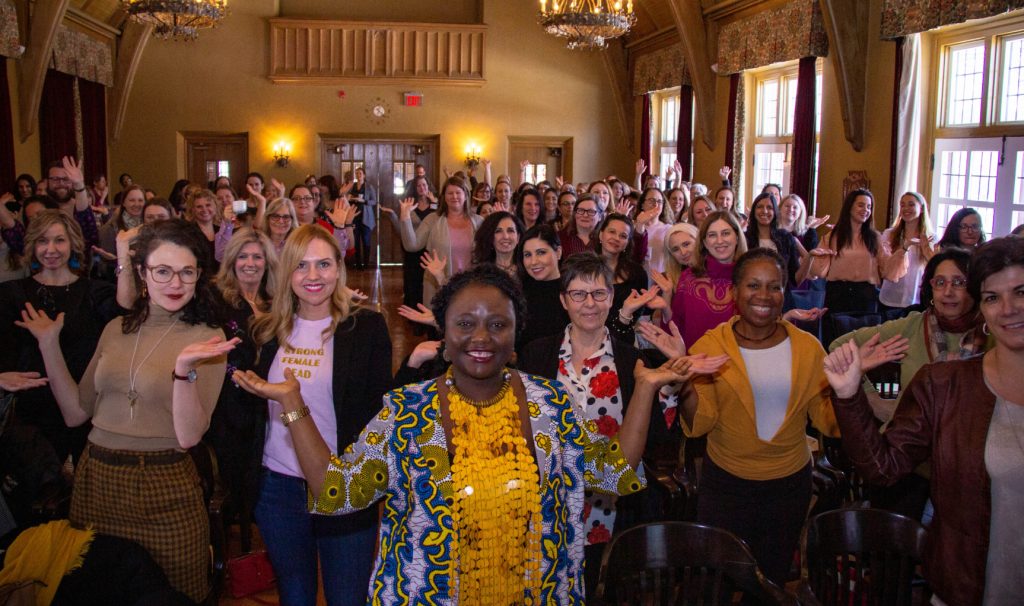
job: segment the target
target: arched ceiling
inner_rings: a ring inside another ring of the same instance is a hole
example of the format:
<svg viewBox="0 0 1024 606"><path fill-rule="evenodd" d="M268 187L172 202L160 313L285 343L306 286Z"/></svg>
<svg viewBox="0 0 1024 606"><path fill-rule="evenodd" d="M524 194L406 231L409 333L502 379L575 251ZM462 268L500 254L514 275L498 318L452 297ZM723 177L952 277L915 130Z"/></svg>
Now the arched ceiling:
<svg viewBox="0 0 1024 606"><path fill-rule="evenodd" d="M96 20L116 28L120 29L124 19L124 14L121 8L121 0L70 0L69 6L79 10L87 14Z"/></svg>

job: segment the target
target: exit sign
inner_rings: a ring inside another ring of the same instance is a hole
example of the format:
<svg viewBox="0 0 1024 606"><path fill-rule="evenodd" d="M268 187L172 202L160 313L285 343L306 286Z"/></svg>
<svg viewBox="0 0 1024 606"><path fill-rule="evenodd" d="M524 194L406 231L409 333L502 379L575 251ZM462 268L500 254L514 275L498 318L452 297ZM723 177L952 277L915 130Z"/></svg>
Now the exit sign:
<svg viewBox="0 0 1024 606"><path fill-rule="evenodd" d="M423 95L420 93L413 93L404 93L404 105L412 107L415 106L422 106L423 100Z"/></svg>

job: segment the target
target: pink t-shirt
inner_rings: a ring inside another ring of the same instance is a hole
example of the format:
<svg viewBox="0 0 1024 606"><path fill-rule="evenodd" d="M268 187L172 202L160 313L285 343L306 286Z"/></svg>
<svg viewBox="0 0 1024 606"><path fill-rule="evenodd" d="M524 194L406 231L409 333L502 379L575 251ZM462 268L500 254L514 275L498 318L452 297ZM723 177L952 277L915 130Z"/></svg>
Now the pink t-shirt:
<svg viewBox="0 0 1024 606"><path fill-rule="evenodd" d="M321 435L327 443L331 452L337 452L337 426L333 401L333 355L334 335L323 342L322 333L330 325L331 317L320 320L305 320L297 317L289 341L291 348L282 344L278 349L268 374L268 381L274 383L284 381L284 368L290 368L299 382L301 394ZM296 455L290 433L279 417L283 411L279 401L269 400L269 423L262 464L272 471L295 477L304 477Z"/></svg>
<svg viewBox="0 0 1024 606"><path fill-rule="evenodd" d="M450 250L453 275L470 268L471 264L474 234L471 223L462 228L453 228L449 222L449 230Z"/></svg>

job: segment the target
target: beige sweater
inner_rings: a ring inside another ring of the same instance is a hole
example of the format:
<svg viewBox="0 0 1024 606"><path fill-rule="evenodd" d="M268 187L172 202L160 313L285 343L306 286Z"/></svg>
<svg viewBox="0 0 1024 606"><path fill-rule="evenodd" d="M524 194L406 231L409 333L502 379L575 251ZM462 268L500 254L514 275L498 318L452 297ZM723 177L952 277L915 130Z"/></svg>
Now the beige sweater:
<svg viewBox="0 0 1024 606"><path fill-rule="evenodd" d="M79 385L80 405L92 418L93 428L89 440L101 447L121 450L154 451L180 448L174 429L171 400L173 384L172 375L176 358L187 345L223 335L221 329L179 322L166 333L176 317L153 305L140 333L123 334L120 318L114 319L105 327L94 355ZM226 357L222 356L197 367L197 386L207 426L220 393L226 371ZM129 390L129 368L138 338L138 343L133 370L138 372L134 388L139 395L132 413L127 394Z"/></svg>

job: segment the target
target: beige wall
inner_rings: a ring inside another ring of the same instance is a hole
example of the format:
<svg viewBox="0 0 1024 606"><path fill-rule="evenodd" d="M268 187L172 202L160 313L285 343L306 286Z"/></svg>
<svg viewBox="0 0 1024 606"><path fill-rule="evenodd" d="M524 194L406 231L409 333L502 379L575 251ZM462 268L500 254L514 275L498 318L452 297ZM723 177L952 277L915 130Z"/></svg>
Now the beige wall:
<svg viewBox="0 0 1024 606"><path fill-rule="evenodd" d="M863 149L856 153L845 137L834 66L831 56L824 59L819 172L817 186L818 213L837 215L842 203L842 182L851 170L866 170L876 199L875 227L880 230L885 228L885 217L888 205L892 96L895 59L895 42L879 40L881 9L881 0L871 0L867 56L863 58L867 65L866 123ZM695 133L695 180L709 185L718 183L717 171L724 160L729 93L729 77L718 77L717 82L717 97L715 121L715 149L710 151L704 143L699 127ZM747 124L752 124L755 111L752 94L747 105ZM749 180L752 170L750 154L747 153L744 179ZM748 125L748 136L752 131Z"/></svg>
<svg viewBox="0 0 1024 606"><path fill-rule="evenodd" d="M280 16L285 17L349 20L407 21L441 23L479 23L481 19L483 0L378 0L374 2L326 2L322 0L280 0Z"/></svg>
<svg viewBox="0 0 1024 606"><path fill-rule="evenodd" d="M14 146L15 168L17 174L26 173L31 174L38 180L42 173L42 168L40 162L40 152L38 130L37 124L33 133L25 142L21 141L21 123L19 98L18 71L19 63L15 59L1 58L7 62L8 83L11 102L12 126L14 133Z"/></svg>
<svg viewBox="0 0 1024 606"><path fill-rule="evenodd" d="M489 24L486 52L486 84L481 87L393 86L385 82L328 86L274 85L266 78L268 26L266 19L277 15L276 0L254 0L233 5L232 13L218 29L203 33L197 43L151 41L145 50L132 91L120 140L111 143L110 172L130 172L138 181L164 195L184 172L184 153L179 134L183 131L249 132L249 168L291 183L308 173L319 173L318 134L440 135L440 164L459 168L468 143L476 142L493 162L495 173L507 172L508 136L574 136L573 177L576 181L615 171L632 170L599 54L570 52L538 27L532 2L484 1L485 23ZM393 116L380 127L368 121L365 111L375 97L387 99ZM380 0L361 0L344 3L350 19L373 14ZM272 146L282 140L292 146L292 165L283 169L273 165ZM401 105L401 92L413 89L424 94L424 107L410 109ZM337 97L339 89L347 92L344 100Z"/></svg>

